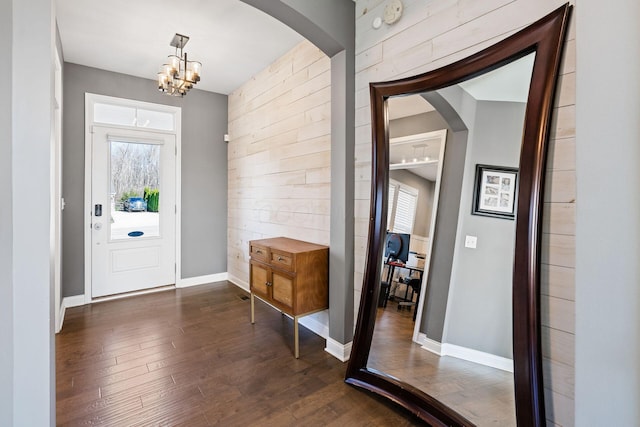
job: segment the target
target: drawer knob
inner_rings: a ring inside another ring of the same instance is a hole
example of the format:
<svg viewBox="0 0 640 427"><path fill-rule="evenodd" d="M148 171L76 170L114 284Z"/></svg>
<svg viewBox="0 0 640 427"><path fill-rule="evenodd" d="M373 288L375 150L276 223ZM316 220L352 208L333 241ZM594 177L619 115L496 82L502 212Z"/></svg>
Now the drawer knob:
<svg viewBox="0 0 640 427"><path fill-rule="evenodd" d="M283 259L280 255L278 258L278 261L283 261L284 259L284 257Z"/></svg>
<svg viewBox="0 0 640 427"><path fill-rule="evenodd" d="M272 284L271 282L266 282L266 286L268 287L273 285Z"/></svg>
<svg viewBox="0 0 640 427"><path fill-rule="evenodd" d="M262 252L263 251L259 250L254 251L258 254L262 254Z"/></svg>

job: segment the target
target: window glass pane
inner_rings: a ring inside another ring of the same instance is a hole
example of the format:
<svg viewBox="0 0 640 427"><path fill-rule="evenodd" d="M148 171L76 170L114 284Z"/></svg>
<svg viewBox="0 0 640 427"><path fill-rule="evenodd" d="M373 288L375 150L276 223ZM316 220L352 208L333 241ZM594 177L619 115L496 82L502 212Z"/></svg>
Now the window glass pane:
<svg viewBox="0 0 640 427"><path fill-rule="evenodd" d="M134 108L108 104L95 103L94 106L94 122L100 123L120 125L131 126L135 125L136 115L136 109Z"/></svg>
<svg viewBox="0 0 640 427"><path fill-rule="evenodd" d="M137 126L145 128L163 130L174 130L174 114L166 112L154 111L141 109L137 109Z"/></svg>
<svg viewBox="0 0 640 427"><path fill-rule="evenodd" d="M412 233L413 229L417 199L417 195L402 187L401 187L398 192L394 222L393 231L401 233Z"/></svg>
<svg viewBox="0 0 640 427"><path fill-rule="evenodd" d="M160 153L161 146L154 144L114 141L110 141L110 168L111 198L110 239L115 240L148 237L156 237L160 235L159 229Z"/></svg>

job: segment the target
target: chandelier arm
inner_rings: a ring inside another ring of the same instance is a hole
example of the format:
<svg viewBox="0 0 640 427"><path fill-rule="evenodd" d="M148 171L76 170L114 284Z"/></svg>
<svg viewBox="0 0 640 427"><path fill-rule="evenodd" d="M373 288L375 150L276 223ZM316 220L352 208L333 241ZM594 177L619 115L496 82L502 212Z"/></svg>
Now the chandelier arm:
<svg viewBox="0 0 640 427"><path fill-rule="evenodd" d="M189 37L176 33L169 46L175 47L175 54L170 58L169 65L163 66L163 70L158 75L158 89L165 94L175 96L184 96L200 79L200 72L202 64L197 61L192 61L193 65L189 63L187 54L184 50L184 46L188 42Z"/></svg>

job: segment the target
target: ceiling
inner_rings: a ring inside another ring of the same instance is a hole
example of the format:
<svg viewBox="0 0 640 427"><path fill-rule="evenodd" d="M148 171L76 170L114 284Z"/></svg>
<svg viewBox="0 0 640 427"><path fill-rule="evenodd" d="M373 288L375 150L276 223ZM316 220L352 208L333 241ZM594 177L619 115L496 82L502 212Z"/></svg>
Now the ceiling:
<svg viewBox="0 0 640 427"><path fill-rule="evenodd" d="M395 170L403 169L430 181L436 181L442 143L444 136L437 131L403 137L393 138L390 141L390 169Z"/></svg>
<svg viewBox="0 0 640 427"><path fill-rule="evenodd" d="M460 87L476 100L481 101L527 102L530 79L535 56L531 54L490 72L459 84ZM431 181L435 181L436 177L440 143L426 142L418 140L400 145L391 144L391 164L396 163L395 169L405 169L415 174ZM434 109L428 101L420 95L390 97L388 101L389 119L394 120L434 111ZM412 159L421 160L428 156L429 162L416 162Z"/></svg>
<svg viewBox="0 0 640 427"><path fill-rule="evenodd" d="M393 120L401 118L415 115L430 112L436 110L424 98L418 95L413 95L409 96L398 96L389 98L388 102L389 120Z"/></svg>
<svg viewBox="0 0 640 427"><path fill-rule="evenodd" d="M155 80L160 67L175 50L169 44L176 32L191 37L185 48L190 60L202 61L202 79L196 88L227 95L271 64L303 39L298 33L266 14L238 0L183 0L179 1L155 0L111 0L107 1L91 0L56 0L56 13L65 61L73 63Z"/></svg>

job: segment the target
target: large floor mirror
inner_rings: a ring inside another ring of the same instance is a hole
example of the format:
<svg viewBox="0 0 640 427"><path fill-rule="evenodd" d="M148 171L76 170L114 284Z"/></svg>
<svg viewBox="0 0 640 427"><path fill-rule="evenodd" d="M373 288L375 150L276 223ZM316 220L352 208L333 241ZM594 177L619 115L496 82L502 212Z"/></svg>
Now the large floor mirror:
<svg viewBox="0 0 640 427"><path fill-rule="evenodd" d="M467 425L541 426L545 424L540 342L539 267L543 180L552 107L563 42L572 6L566 5L495 45L444 68L401 80L371 84L373 156L370 229L365 275L353 347L345 382L389 398L432 425Z"/></svg>

